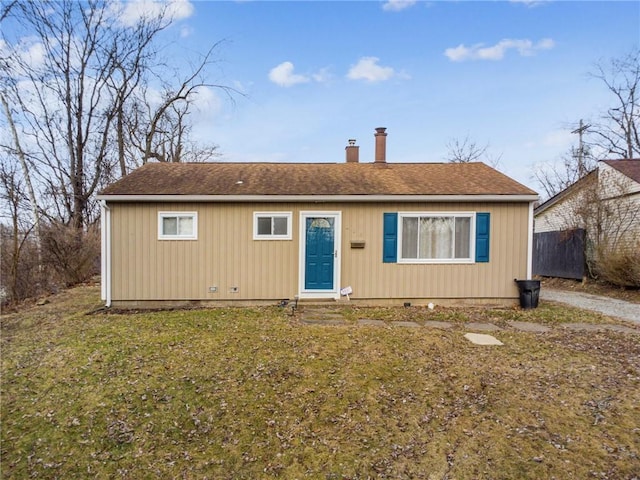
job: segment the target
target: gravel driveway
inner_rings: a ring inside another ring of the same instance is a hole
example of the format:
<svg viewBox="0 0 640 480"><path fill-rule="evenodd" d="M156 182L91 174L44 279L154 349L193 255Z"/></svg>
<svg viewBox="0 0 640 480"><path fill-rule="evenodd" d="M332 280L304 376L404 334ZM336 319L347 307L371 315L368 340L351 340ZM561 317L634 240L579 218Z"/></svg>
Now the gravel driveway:
<svg viewBox="0 0 640 480"><path fill-rule="evenodd" d="M544 300L557 302L580 308L597 312L610 316L640 324L640 304L633 303L607 297L603 297L589 294L552 289L542 287L540 291L540 299Z"/></svg>

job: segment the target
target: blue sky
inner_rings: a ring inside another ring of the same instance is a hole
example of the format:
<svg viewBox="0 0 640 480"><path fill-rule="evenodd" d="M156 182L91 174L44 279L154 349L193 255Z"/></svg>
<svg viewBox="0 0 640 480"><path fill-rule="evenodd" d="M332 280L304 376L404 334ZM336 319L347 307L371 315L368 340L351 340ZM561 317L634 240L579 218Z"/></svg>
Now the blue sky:
<svg viewBox="0 0 640 480"><path fill-rule="evenodd" d="M194 2L192 14L179 22L184 45L194 49L224 39L218 51L220 82L235 86L248 95L232 104L224 100L199 117L198 134L219 144L225 161L342 162L348 138L356 138L362 161L372 161L374 127L388 127L388 162L443 162L449 142L467 137L481 145L489 143L489 154L501 157L500 170L537 189L531 173L541 163L557 160L578 139L570 133L580 119L595 118L600 110L614 101L601 83L586 75L598 60L622 56L638 45L640 28L640 2L330 2L308 1L286 2L255 1L251 2Z"/></svg>
<svg viewBox="0 0 640 480"><path fill-rule="evenodd" d="M234 87L246 94L231 102L218 90L203 92L193 116L197 138L218 144L224 161L343 162L348 138L355 138L360 148L360 162L373 161L374 127L387 127L387 161L392 162L444 162L449 142L467 137L481 145L489 144L490 156L501 157L500 170L540 192L533 178L533 170L544 163L556 161L578 140L571 132L581 118L587 122L615 100L600 82L586 75L598 60L624 56L640 44L640 2L636 1L496 1L486 2L458 1L206 1L174 0L177 20L168 33L172 43L164 52L175 59L189 58L195 52L205 52L211 44L222 41L215 55L218 62L209 80ZM131 2L131 14L150 8L150 0Z"/></svg>

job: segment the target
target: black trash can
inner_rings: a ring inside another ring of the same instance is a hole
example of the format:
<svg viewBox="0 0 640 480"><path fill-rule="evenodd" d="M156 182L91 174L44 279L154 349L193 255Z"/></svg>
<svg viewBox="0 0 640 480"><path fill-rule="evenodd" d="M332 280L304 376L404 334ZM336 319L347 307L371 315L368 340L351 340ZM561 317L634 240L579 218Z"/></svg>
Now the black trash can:
<svg viewBox="0 0 640 480"><path fill-rule="evenodd" d="M521 280L513 279L518 285L520 306L524 309L530 309L537 308L539 299L540 285L540 280Z"/></svg>

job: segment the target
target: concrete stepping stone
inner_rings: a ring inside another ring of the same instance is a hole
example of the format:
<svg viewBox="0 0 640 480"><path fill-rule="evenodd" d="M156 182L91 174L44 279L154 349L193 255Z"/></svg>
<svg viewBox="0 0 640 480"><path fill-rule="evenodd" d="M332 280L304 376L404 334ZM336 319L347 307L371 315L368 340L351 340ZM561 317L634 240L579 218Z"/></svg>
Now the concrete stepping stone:
<svg viewBox="0 0 640 480"><path fill-rule="evenodd" d="M471 342L478 345L495 345L499 346L504 345L501 341L490 335L486 334L467 333L463 336Z"/></svg>
<svg viewBox="0 0 640 480"><path fill-rule="evenodd" d="M359 319L358 322L359 325L370 326L385 326L386 324L383 320L369 319L363 318L365 319Z"/></svg>
<svg viewBox="0 0 640 480"><path fill-rule="evenodd" d="M332 326L347 325L347 322L343 319L316 318L302 318L301 323L312 325L321 325Z"/></svg>
<svg viewBox="0 0 640 480"><path fill-rule="evenodd" d="M465 324L465 328L470 330L487 331L497 331L501 330L499 327L493 324L487 323L478 323L473 322Z"/></svg>
<svg viewBox="0 0 640 480"><path fill-rule="evenodd" d="M598 331L605 330L614 331L622 333L631 333L640 334L640 330L635 329L628 327L620 325L612 324L599 324L577 323L569 323L561 325L565 328L575 331Z"/></svg>
<svg viewBox="0 0 640 480"><path fill-rule="evenodd" d="M520 331L536 333L545 333L550 331L549 327L543 325L530 322L511 321L507 323L512 327Z"/></svg>
<svg viewBox="0 0 640 480"><path fill-rule="evenodd" d="M605 325L602 326L608 330L623 333L640 334L640 330L620 325L609 324Z"/></svg>
<svg viewBox="0 0 640 480"><path fill-rule="evenodd" d="M395 321L390 323L392 324L390 325L396 326L409 327L413 328L421 326L418 323L410 321Z"/></svg>
<svg viewBox="0 0 640 480"><path fill-rule="evenodd" d="M597 331L603 329L603 325L592 324L582 323L567 323L562 325L562 327L568 329L575 331Z"/></svg>
<svg viewBox="0 0 640 480"><path fill-rule="evenodd" d="M429 327L441 329L448 329L452 327L452 324L448 322L438 321L425 321L424 324L425 327Z"/></svg>
<svg viewBox="0 0 640 480"><path fill-rule="evenodd" d="M346 320L342 314L338 313L334 310L319 308L307 308L302 313L300 322L305 324L322 325L345 325L347 324Z"/></svg>

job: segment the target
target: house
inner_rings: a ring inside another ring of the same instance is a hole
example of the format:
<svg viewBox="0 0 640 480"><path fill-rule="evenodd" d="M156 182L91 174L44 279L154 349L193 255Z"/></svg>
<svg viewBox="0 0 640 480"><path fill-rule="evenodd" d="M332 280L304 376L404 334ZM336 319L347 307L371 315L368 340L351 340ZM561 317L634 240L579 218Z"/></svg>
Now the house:
<svg viewBox="0 0 640 480"><path fill-rule="evenodd" d="M519 294L514 279L527 279L531 277L533 208L537 193L482 163L455 164L447 163L396 164L386 161L386 129L378 127L375 134L375 162L359 162L359 147L349 140L344 163L323 164L285 163L204 163L192 164L148 163L109 186L98 197L102 206L102 295L108 307L151 307L197 303L242 304L274 303L297 296L302 300L341 300L341 289L350 287L350 301L366 304L439 303L516 303Z"/></svg>
<svg viewBox="0 0 640 480"><path fill-rule="evenodd" d="M599 258L603 262L604 256L612 252L623 254L636 254L640 248L640 159L601 160L595 169L567 188L538 206L534 212L536 237L553 232L567 232L582 228L586 233L583 263L587 263L594 273ZM559 239L568 237L560 234Z"/></svg>

